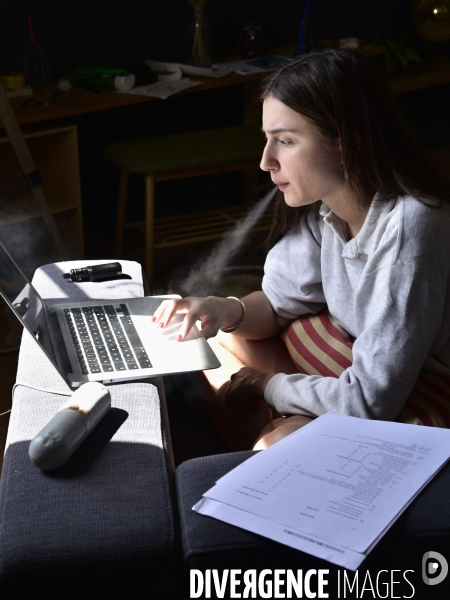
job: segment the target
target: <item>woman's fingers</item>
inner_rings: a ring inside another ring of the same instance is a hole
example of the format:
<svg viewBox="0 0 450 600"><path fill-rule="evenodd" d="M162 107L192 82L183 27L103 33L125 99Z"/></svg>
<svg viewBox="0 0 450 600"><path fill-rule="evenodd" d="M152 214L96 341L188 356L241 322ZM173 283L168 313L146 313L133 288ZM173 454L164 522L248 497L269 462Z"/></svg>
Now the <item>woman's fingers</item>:
<svg viewBox="0 0 450 600"><path fill-rule="evenodd" d="M160 327L166 327L177 312L186 312L184 319L177 336L177 341L182 341L189 333L196 321L200 320L203 334L206 339L215 336L227 316L228 320L231 305L231 317L234 317L235 307L235 302L221 298L210 296L205 298L195 297L189 297L181 299L172 299L163 301L156 311L153 317L153 321Z"/></svg>
<svg viewBox="0 0 450 600"><path fill-rule="evenodd" d="M205 338L213 337L217 334L223 319L222 314L212 302L203 300L199 302L193 303L191 309L186 314L179 332L179 341L184 339L196 321L200 320L201 324L202 333Z"/></svg>
<svg viewBox="0 0 450 600"><path fill-rule="evenodd" d="M185 315L177 336L177 340L181 341L186 337L197 320L201 321L203 335L207 338L216 335L224 318L224 310L220 302L215 301L212 297L206 298L187 297L183 299L164 300L156 311L153 317L153 321L160 327L166 327L177 312L184 311Z"/></svg>
<svg viewBox="0 0 450 600"><path fill-rule="evenodd" d="M153 321L164 326L173 315L176 312L179 301L178 299L174 300L164 300L159 306L155 312L152 318Z"/></svg>
<svg viewBox="0 0 450 600"><path fill-rule="evenodd" d="M177 341L182 341L188 334L191 329L198 319L197 312L192 309L187 312L177 335Z"/></svg>
<svg viewBox="0 0 450 600"><path fill-rule="evenodd" d="M173 317L178 311L190 309L190 298L186 298L182 299L172 299L163 301L155 312L152 319L155 322L160 326L158 327L164 327L168 325Z"/></svg>
<svg viewBox="0 0 450 600"><path fill-rule="evenodd" d="M200 320L202 333L205 338L209 338L216 335L224 319L226 310L221 298L217 298L211 296L206 298L191 298L190 308L185 316L184 321L180 329L179 336L180 341L184 339L196 321Z"/></svg>
<svg viewBox="0 0 450 600"><path fill-rule="evenodd" d="M205 316L199 320L201 320L202 333L206 339L216 336L218 332L222 322L222 316L215 314L213 315Z"/></svg>

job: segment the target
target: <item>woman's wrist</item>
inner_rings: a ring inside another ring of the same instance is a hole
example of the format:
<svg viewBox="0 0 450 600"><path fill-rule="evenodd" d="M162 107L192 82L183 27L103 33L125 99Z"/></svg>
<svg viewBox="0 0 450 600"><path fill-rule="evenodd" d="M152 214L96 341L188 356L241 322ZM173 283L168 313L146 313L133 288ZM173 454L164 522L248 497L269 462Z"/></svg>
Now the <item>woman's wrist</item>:
<svg viewBox="0 0 450 600"><path fill-rule="evenodd" d="M220 328L224 327L225 328L229 327L236 323L240 317L242 312L241 306L235 301L228 298L213 296L209 296L206 300L212 301L221 305L222 319L220 326Z"/></svg>
<svg viewBox="0 0 450 600"><path fill-rule="evenodd" d="M225 333L232 333L236 331L240 326L244 320L246 311L244 302L240 299L236 297L232 296L225 299L232 302L229 302L227 308L227 315L224 319L221 325L220 329Z"/></svg>

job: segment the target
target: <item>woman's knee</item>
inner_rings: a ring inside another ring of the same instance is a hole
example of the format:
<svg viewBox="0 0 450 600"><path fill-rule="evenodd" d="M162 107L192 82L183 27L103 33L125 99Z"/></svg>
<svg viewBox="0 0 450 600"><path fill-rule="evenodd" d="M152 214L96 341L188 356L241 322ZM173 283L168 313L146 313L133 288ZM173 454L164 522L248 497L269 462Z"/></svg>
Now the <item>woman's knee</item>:
<svg viewBox="0 0 450 600"><path fill-rule="evenodd" d="M225 333L220 330L214 339L216 343L220 344L225 349L234 354L240 353L242 348L247 348L247 340L244 338L238 337L228 333Z"/></svg>
<svg viewBox="0 0 450 600"><path fill-rule="evenodd" d="M261 433L261 435L253 447L254 450L262 450L267 448L277 442L283 439L295 431L296 431L309 423L314 419L301 415L295 415L293 416L279 419L275 419L272 424L273 426L269 432L267 427Z"/></svg>

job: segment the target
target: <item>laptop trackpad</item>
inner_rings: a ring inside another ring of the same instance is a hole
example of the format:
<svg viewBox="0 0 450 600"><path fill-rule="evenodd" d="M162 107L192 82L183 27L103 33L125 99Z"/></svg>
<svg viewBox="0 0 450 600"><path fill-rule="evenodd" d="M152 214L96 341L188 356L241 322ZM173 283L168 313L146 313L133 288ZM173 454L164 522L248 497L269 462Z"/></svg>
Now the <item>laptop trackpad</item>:
<svg viewBox="0 0 450 600"><path fill-rule="evenodd" d="M218 362L205 339L195 325L182 343L176 341L184 317L183 313L175 316L167 327L161 328L147 317L138 315L131 315L138 331L145 349L155 370L169 373L200 370L219 366Z"/></svg>
<svg viewBox="0 0 450 600"><path fill-rule="evenodd" d="M151 316L137 315L131 315L134 324L140 335L146 338L150 338L154 341L163 342L175 342L181 328L182 323L184 319L184 314L180 313L181 314L175 314L170 323L166 327L161 328L151 320ZM184 340L184 342L198 339L203 337L198 329L196 325L194 325Z"/></svg>

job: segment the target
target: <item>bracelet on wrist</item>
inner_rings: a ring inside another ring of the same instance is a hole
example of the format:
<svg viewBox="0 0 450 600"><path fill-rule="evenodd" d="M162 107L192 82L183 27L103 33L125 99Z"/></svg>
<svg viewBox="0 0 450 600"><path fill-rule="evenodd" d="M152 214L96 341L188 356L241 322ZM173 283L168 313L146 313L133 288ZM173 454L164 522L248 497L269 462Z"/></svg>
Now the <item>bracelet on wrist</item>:
<svg viewBox="0 0 450 600"><path fill-rule="evenodd" d="M246 313L245 305L242 300L236 297L230 296L231 297L227 297L227 299L231 299L237 301L241 306L241 315L238 321L234 324L228 327L221 327L220 330L225 333L233 333L239 328L245 317L245 311Z"/></svg>

